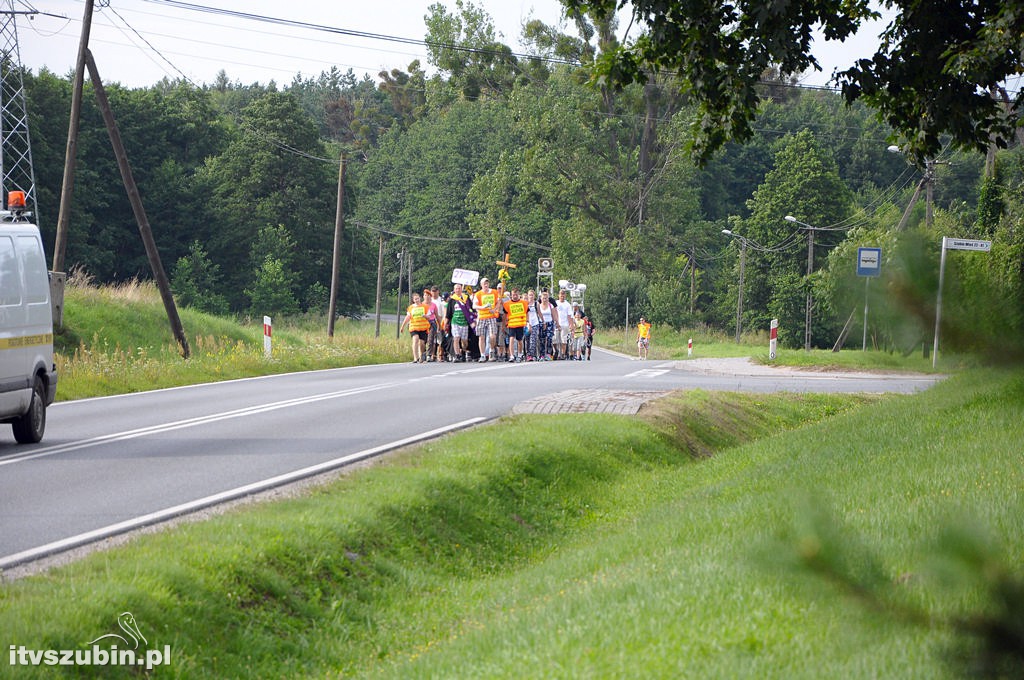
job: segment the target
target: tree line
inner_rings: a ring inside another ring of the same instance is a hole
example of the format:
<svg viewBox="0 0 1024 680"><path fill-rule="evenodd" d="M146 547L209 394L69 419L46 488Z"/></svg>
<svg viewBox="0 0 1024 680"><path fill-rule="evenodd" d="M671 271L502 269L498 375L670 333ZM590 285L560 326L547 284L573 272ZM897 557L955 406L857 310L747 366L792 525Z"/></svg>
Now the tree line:
<svg viewBox="0 0 1024 680"><path fill-rule="evenodd" d="M958 346L985 349L1008 335L1019 339L1024 321L1021 215L1024 160L1019 148L1000 150L988 164L983 153L944 148L931 167L935 221L928 225L922 200L896 230L922 173L903 156L888 151L894 132L873 110L832 90L805 88L770 64L759 73L757 117L743 141L724 140L710 157L694 142L709 133L699 100L676 77L660 71L627 85L596 77L603 56L616 53L614 17L575 11L566 29L531 20L522 29L531 56L518 55L498 41L488 15L471 3L458 2L453 12L435 4L425 23L431 75L417 62L370 77L335 69L282 84L241 84L222 72L212 85L166 80L145 88L107 87L156 239L179 302L212 312L242 315L321 313L327 311L339 162L346 159L345 222L339 312L349 314L373 308L380 247L386 292L397 292L399 272L412 267L413 288L449 282L454 267L491 272L506 251L518 265L513 281L532 287L537 258L551 257L556 278L588 283L587 302L600 328L622 324L628 297L632 319L643 314L659 326L736 328L739 297L743 329L766 332L770 319L779 318L783 345L803 345L807 293L814 299L812 344L830 348L864 304L865 287L854 271L858 247L873 246L883 250L882 278L870 287L871 343L885 349L911 351L930 335L941 236L992 238L996 245L989 257L967 256L951 261L950 341ZM105 283L149 274L145 255L88 82L82 116L66 261ZM35 166L40 227L51 244L57 217L72 81L45 70L24 75ZM809 266L808 232L784 216L814 227L813 268Z"/></svg>

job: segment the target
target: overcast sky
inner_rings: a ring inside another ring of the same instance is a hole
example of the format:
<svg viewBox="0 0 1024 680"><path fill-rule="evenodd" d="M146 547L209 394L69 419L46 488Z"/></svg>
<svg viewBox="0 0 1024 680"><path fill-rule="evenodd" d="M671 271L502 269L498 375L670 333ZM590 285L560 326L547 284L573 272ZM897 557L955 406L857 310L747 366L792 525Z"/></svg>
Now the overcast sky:
<svg viewBox="0 0 1024 680"><path fill-rule="evenodd" d="M405 69L414 58L427 67L425 48L387 40L362 38L174 7L157 0L96 0L90 43L103 82L136 87L150 86L164 77L174 79L184 76L197 85L213 82L218 72L224 70L231 81L288 84L296 73L312 78L333 67L375 77L380 70ZM420 40L427 34L423 18L435 0L299 0L289 3L264 0L189 0L190 5L217 8L335 28ZM37 72L43 65L59 75L69 74L74 65L82 28L85 0L31 0L37 11L64 17L38 16L31 20L20 14L17 19L21 63ZM522 22L531 17L556 25L562 18L559 0L476 0L493 18L495 26L513 51L525 51L519 43ZM878 24L845 46L821 42L814 50L825 71L805 78L807 84L823 86L835 67L843 68L874 51L882 25ZM14 0L16 10L26 10L22 0ZM453 12L455 0L441 0ZM0 0L5 9L11 0Z"/></svg>

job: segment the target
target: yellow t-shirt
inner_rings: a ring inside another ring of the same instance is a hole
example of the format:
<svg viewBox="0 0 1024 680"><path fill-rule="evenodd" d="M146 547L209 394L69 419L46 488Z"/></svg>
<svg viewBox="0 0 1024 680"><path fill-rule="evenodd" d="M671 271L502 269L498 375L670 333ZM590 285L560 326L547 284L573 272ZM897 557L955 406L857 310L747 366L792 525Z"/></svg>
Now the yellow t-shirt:
<svg viewBox="0 0 1024 680"><path fill-rule="evenodd" d="M491 307L496 307L499 297L498 290L491 289L485 293L481 290L474 294L474 306L478 312L478 319L498 318L498 312Z"/></svg>
<svg viewBox="0 0 1024 680"><path fill-rule="evenodd" d="M408 307L407 311L410 322L410 331L426 331L430 329L430 323L427 317L428 310L426 305L421 303L416 303Z"/></svg>
<svg viewBox="0 0 1024 680"><path fill-rule="evenodd" d="M638 324L638 339L644 339L649 340L651 332L651 324L648 322Z"/></svg>
<svg viewBox="0 0 1024 680"><path fill-rule="evenodd" d="M516 301L511 300L504 302L504 308L508 319L507 324L509 328L521 328L527 326L527 302L521 299Z"/></svg>

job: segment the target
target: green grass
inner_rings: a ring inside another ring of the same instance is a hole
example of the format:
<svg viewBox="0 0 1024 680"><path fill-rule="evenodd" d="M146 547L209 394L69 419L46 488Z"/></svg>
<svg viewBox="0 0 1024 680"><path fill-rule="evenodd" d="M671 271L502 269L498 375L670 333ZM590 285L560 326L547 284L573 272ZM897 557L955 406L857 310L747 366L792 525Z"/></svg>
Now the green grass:
<svg viewBox="0 0 1024 680"><path fill-rule="evenodd" d="M221 380L316 369L405 361L410 357L407 334L396 339L392 323L383 326L380 338L374 337L374 321L338 320L333 341L326 337L326 320L312 316L275 320L273 357L264 358L261 319L256 323L216 317L184 307L178 310L190 345L191 359L183 360L171 334L165 312L154 285L132 281L115 286L95 286L73 280L66 291L64 327L55 334L55 350L60 382L56 398L63 400L110 395ZM657 331L650 353L652 359L687 359L687 340L694 338L693 358L753 356L754 360L768 363L767 338L760 334L746 335L739 346L722 332L704 328L689 332ZM930 361L918 356L904 357L883 352L844 352L781 350L774 363L818 368L932 372ZM598 333L598 344L609 349L635 355L634 338L620 328ZM959 370L966 364L961 357L943 358L939 371Z"/></svg>
<svg viewBox="0 0 1024 680"><path fill-rule="evenodd" d="M983 580L948 578L956 571L936 547L952 527L966 525L991 565L967 573L997 574L996 564L1020 582L1024 551L1024 478L1020 444L1024 439L1024 373L973 370L916 396L759 395L689 392L661 401L641 418L588 415L519 417L445 438L291 500L267 504L136 540L47 574L5 584L0 591L0 627L9 643L38 649L75 647L113 629L115 615L131 610L152 647L171 645L173 664L153 674L162 677L366 677L423 678L624 677L954 677L947 654L956 640L952 620L995 610Z"/></svg>
<svg viewBox="0 0 1024 680"><path fill-rule="evenodd" d="M117 286L72 285L66 290L64 326L55 336L55 352L59 378L58 399L64 400L131 392L252 376L406 360L408 353L407 342L394 339L394 328L382 329L382 338L374 337L374 323L342 319L337 322L333 341L326 336L326 323L316 318L275 320L272 358L264 357L262 321L244 323L183 308L178 311L190 345L191 357L184 361L174 340L158 293L153 285L130 282Z"/></svg>
<svg viewBox="0 0 1024 680"><path fill-rule="evenodd" d="M678 360L708 358L750 357L758 363L803 367L821 370L878 370L929 373L955 371L978 364L976 360L960 355L941 355L937 368L932 367L931 359L917 353L905 356L898 353L875 350L844 349L838 352L818 349L810 350L778 348L775 360L769 360L769 339L766 333L744 334L740 344L736 344L733 335L703 327L698 329L677 331L656 328L649 351L649 358L655 360ZM600 346L634 356L637 354L635 329L616 328L599 332L597 339ZM688 344L692 338L692 355Z"/></svg>

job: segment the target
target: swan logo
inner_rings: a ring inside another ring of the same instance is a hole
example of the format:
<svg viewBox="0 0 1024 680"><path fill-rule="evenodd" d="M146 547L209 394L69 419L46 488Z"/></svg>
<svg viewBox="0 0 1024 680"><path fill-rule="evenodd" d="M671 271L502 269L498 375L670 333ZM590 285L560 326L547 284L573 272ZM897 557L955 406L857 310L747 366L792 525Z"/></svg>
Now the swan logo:
<svg viewBox="0 0 1024 680"><path fill-rule="evenodd" d="M140 642L147 644L149 643L141 633L134 617L132 613L127 611L120 614L117 618L118 625L128 637L128 638L116 633L110 633L99 637L86 644L94 645L101 640L106 639L117 640L124 644L123 649L128 649L137 650ZM127 641L129 637L133 642Z"/></svg>
<svg viewBox="0 0 1024 680"><path fill-rule="evenodd" d="M159 648L148 649L148 642L131 612L126 611L117 616L116 622L122 633L110 633L102 635L87 643L82 649L70 650L49 649L45 650L29 649L24 646L9 645L9 662L11 666L129 666L144 667L149 670L162 665L169 665L171 661L171 650L169 644Z"/></svg>

